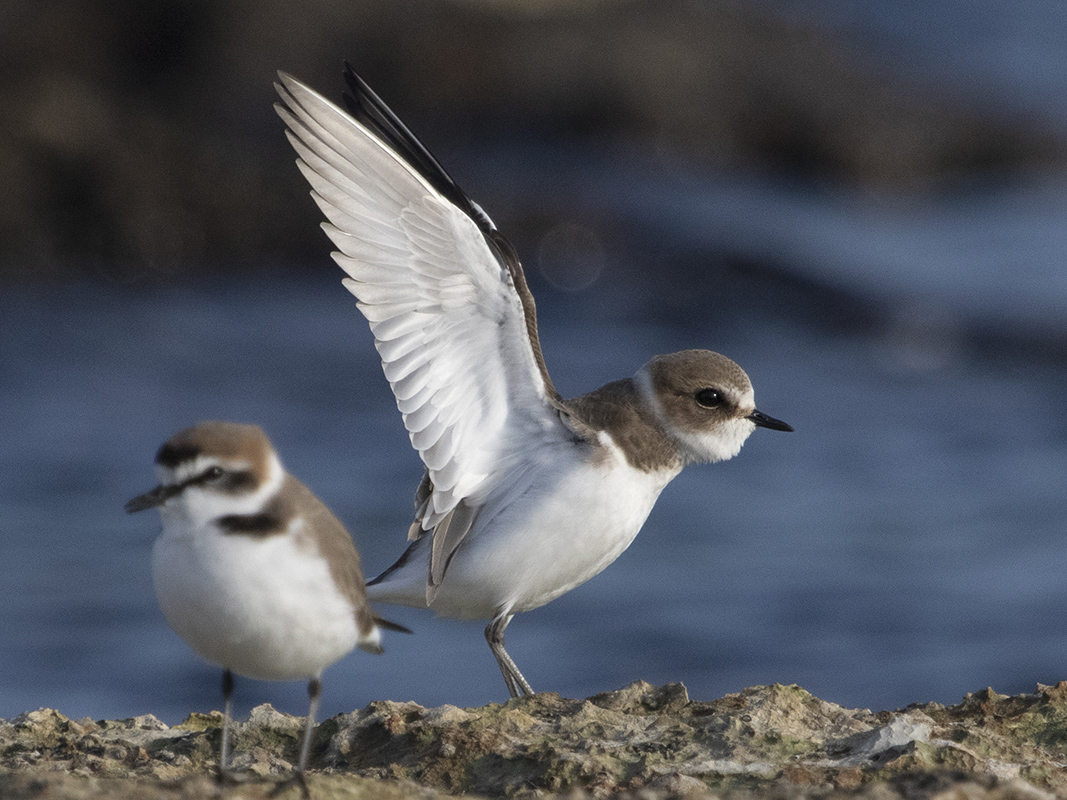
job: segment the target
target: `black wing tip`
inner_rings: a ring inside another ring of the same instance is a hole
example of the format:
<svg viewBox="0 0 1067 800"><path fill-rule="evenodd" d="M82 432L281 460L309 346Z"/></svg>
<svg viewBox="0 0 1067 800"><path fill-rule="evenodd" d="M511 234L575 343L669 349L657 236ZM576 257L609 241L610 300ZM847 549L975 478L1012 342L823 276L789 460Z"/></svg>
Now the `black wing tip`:
<svg viewBox="0 0 1067 800"><path fill-rule="evenodd" d="M349 61L345 60L342 75L348 90L342 94L346 99L359 103L361 98L365 98L370 101L371 105L380 107L386 110L390 115L395 117L381 98L371 87L367 81L362 78Z"/></svg>
<svg viewBox="0 0 1067 800"><path fill-rule="evenodd" d="M355 119L369 128L395 151L439 192L473 219L480 229L487 233L495 228L487 216L458 185L434 155L356 71L346 59L343 74L347 90L341 94L346 109Z"/></svg>
<svg viewBox="0 0 1067 800"><path fill-rule="evenodd" d="M409 634L415 633L410 629L397 623L392 622L376 615L374 619L376 625L380 628L395 632Z"/></svg>
<svg viewBox="0 0 1067 800"><path fill-rule="evenodd" d="M366 586L373 586L382 582L393 573L400 569L411 559L415 552L416 547L419 545L421 540L417 540L411 542L395 563L386 569L380 574L374 578L366 582Z"/></svg>
<svg viewBox="0 0 1067 800"><path fill-rule="evenodd" d="M342 74L346 87L341 96L345 107L348 112L359 119L367 112L360 102L359 98L368 94L375 95L369 86L355 71L351 64L346 59Z"/></svg>
<svg viewBox="0 0 1067 800"><path fill-rule="evenodd" d="M362 95L369 95L377 99L377 96L363 78L357 73L355 69L349 61L345 60L342 75L348 90L342 93L347 106L350 102L356 102L357 98Z"/></svg>

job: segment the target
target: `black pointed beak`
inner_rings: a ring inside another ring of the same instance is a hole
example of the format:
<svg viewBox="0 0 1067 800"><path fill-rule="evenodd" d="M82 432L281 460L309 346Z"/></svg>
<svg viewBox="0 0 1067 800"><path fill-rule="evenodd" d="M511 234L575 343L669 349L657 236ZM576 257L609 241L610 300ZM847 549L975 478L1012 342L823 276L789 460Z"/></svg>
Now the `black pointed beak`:
<svg viewBox="0 0 1067 800"><path fill-rule="evenodd" d="M151 508L161 506L169 499L181 490L181 486L171 486L161 485L148 492L131 499L125 506L126 512L131 514Z"/></svg>
<svg viewBox="0 0 1067 800"><path fill-rule="evenodd" d="M779 431L790 432L794 431L793 427L786 423L765 414L757 410L746 417L750 420L757 426Z"/></svg>

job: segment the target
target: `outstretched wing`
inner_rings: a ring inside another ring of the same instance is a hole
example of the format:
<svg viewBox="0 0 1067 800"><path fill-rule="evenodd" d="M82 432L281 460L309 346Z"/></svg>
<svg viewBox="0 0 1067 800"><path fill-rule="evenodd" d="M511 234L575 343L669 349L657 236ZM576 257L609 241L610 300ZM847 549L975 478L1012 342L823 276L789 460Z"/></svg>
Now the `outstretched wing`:
<svg viewBox="0 0 1067 800"><path fill-rule="evenodd" d="M479 207L469 200L428 151L350 68L346 74L353 96L346 98L355 118L287 74L280 73L278 113L289 127L288 136L299 156L298 165L328 221L322 226L339 250L332 255L349 276L344 282L367 319L412 443L427 467L427 479L419 490L417 517L410 538L434 531L427 597L443 577L448 561L472 525L486 496L503 475L522 465L532 442L558 441L576 436L561 420L559 398L546 372L537 337L534 305L514 251Z"/></svg>

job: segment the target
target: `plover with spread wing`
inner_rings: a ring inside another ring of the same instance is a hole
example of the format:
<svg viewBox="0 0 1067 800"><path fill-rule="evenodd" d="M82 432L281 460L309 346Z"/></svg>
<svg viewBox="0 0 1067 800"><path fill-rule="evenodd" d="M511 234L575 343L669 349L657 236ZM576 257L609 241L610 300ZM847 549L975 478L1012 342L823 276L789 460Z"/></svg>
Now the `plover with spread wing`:
<svg viewBox="0 0 1067 800"><path fill-rule="evenodd" d="M793 428L756 410L750 379L738 365L721 354L697 349L653 357L635 375L565 401L552 385L539 344L534 303L514 248L377 95L348 67L346 112L291 76L280 72L278 109L315 200L326 217L325 231L339 250L332 255L349 277L343 281L368 321L411 442L425 464L407 549L397 562L367 585L372 601L431 608L444 617L490 620L484 632L512 697L533 691L505 649L503 633L515 614L538 608L597 575L631 544L663 488L688 464L731 459L757 426L787 432Z"/></svg>

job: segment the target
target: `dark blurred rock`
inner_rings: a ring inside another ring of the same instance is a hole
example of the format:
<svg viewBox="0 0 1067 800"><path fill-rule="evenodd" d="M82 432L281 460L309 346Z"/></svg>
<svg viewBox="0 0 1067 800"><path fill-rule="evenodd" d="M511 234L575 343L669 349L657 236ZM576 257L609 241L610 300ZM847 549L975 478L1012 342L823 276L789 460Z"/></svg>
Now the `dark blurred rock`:
<svg viewBox="0 0 1067 800"><path fill-rule="evenodd" d="M855 797L876 800L1010 800L1067 797L1067 684L1039 688L1035 695L1002 696L988 690L968 696L958 706L917 705L893 712L848 709L820 700L796 686L758 686L711 702L691 701L680 683L656 688L640 682L581 701L545 694L467 710L447 705L429 710L413 703L375 702L360 711L326 720L314 731L311 783L312 797L358 797L367 800L473 794L478 796L603 797L650 800L682 797L793 798ZM265 797L290 774L299 746L302 721L261 705L235 731L234 769L244 777L240 786L221 789L210 780L216 757L221 714L195 715L171 729L150 715L119 721L73 721L52 710L29 712L0 725L0 798L32 798Z"/></svg>
<svg viewBox="0 0 1067 800"><path fill-rule="evenodd" d="M0 9L0 62L3 66L0 155L0 275L42 281L87 271L123 279L158 279L203 270L321 257L326 246L272 109L274 70L284 68L337 98L341 61L348 57L437 150L513 135L589 139L618 153L658 154L699 164L753 165L889 191L934 188L973 171L1011 171L1059 158L1063 144L1045 132L996 118L891 83L862 67L855 53L811 29L797 28L726 2L655 2L543 3L322 0L306 4L220 0L22 2Z"/></svg>

